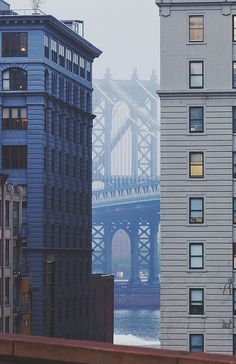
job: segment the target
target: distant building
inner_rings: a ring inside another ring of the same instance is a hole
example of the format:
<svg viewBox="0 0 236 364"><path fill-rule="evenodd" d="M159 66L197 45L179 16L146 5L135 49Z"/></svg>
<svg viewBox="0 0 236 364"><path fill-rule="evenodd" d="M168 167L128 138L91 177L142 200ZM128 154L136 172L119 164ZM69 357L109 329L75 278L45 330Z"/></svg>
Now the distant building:
<svg viewBox="0 0 236 364"><path fill-rule="evenodd" d="M161 100L161 219L161 344L163 348L172 348L197 352L216 352L236 355L236 331L235 326L236 304L236 238L235 234L236 212L236 194L235 189L236 167L236 92L236 1L180 1L156 0L160 10L161 32L161 89L159 93Z"/></svg>
<svg viewBox="0 0 236 364"><path fill-rule="evenodd" d="M23 220L26 230L24 249L24 257L32 286L32 334L72 338L89 339L89 322L91 259L91 154L92 150L91 142L93 118L92 109L92 65L94 58L99 56L101 52L81 36L83 32L83 22L71 20L64 23L39 11L23 11L19 15L11 11L9 5L0 0L0 25L2 48L0 64L2 78L0 135L1 170L9 175L9 182L23 186L24 191ZM27 282L22 282L21 288L24 292Z"/></svg>

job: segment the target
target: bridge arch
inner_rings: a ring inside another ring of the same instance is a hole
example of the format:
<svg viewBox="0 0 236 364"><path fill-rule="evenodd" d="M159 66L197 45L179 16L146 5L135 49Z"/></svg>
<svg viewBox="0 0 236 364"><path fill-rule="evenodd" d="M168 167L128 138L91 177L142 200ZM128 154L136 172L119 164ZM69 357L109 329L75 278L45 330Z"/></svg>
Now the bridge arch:
<svg viewBox="0 0 236 364"><path fill-rule="evenodd" d="M112 238L111 247L111 270L113 275L114 273L115 280L128 281L130 277L131 273L131 242L130 237L126 231L120 228L114 234Z"/></svg>

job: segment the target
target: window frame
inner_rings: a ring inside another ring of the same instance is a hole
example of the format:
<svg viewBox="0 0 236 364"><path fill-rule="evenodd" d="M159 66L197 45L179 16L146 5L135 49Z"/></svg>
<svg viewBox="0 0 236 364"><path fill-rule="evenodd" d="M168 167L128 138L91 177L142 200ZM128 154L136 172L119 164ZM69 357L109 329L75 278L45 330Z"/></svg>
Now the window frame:
<svg viewBox="0 0 236 364"><path fill-rule="evenodd" d="M27 108L26 106L18 107L11 106L9 107L2 107L2 130L27 130L28 124ZM19 120L19 122L18 126L21 125L21 127L14 127L14 119ZM15 119L13 116L13 110L16 110L18 116ZM9 114L8 118L4 117L4 111L6 111L7 109ZM25 113L26 117L22 116L22 114L25 110Z"/></svg>
<svg viewBox="0 0 236 364"><path fill-rule="evenodd" d="M189 43L203 43L205 39L205 22L204 15L199 15L191 14L193 15L189 15L189 20L188 24L189 28L189 40L188 38ZM203 23L202 28L199 29L202 29L202 40L191 40L191 35L190 37L191 32L190 21L191 18L198 18L196 17L200 18L200 16L203 20Z"/></svg>
<svg viewBox="0 0 236 364"><path fill-rule="evenodd" d="M232 250L232 260L233 270L236 270L236 243L233 243Z"/></svg>
<svg viewBox="0 0 236 364"><path fill-rule="evenodd" d="M204 288L189 288L189 315L200 316L204 315ZM192 292L196 291L201 292L202 297L201 301L196 301L192 300ZM199 312L196 312L194 311L198 309L199 309Z"/></svg>
<svg viewBox="0 0 236 364"><path fill-rule="evenodd" d="M190 106L189 109L189 133L193 134L198 133L196 134L200 133L204 133L204 106ZM197 130L196 131L192 130L191 131L191 126L193 121L197 121L195 120L201 120L202 122L202 127L201 131ZM196 119L192 118L192 114L191 113L193 109L201 109L202 115L202 119Z"/></svg>
<svg viewBox="0 0 236 364"><path fill-rule="evenodd" d="M199 225L200 223L200 225L204 224L205 217L204 214L204 197L189 197L189 224L194 225L192 224L196 225L195 224ZM191 222L191 212L193 212L194 211L201 211L202 213L202 221L200 222ZM202 210L191 210L191 202L194 200L201 200L202 202Z"/></svg>
<svg viewBox="0 0 236 364"><path fill-rule="evenodd" d="M232 215L232 219L234 226L236 223L236 197L233 197L233 202Z"/></svg>
<svg viewBox="0 0 236 364"><path fill-rule="evenodd" d="M189 63L189 89L203 89L204 87L204 61L202 60L190 60ZM196 64L198 63L202 65L202 73L200 74L191 74L191 65L195 63ZM201 76L202 80L202 85L200 86L192 86L192 81L191 83L192 76Z"/></svg>
<svg viewBox="0 0 236 364"><path fill-rule="evenodd" d="M190 153L189 151L189 178L192 179L200 179L204 178L204 163L204 152L195 152L191 151ZM192 168L190 168L194 166L198 166L202 167L202 175L197 176L192 174ZM194 164L191 160L191 156L198 154L202 156L202 162L197 164L197 163Z"/></svg>
<svg viewBox="0 0 236 364"><path fill-rule="evenodd" d="M28 150L27 145L2 145L2 169L27 169L28 163Z"/></svg>
<svg viewBox="0 0 236 364"><path fill-rule="evenodd" d="M236 152L233 152L233 156L232 167L232 174L233 178L236 178Z"/></svg>
<svg viewBox="0 0 236 364"><path fill-rule="evenodd" d="M235 317L236 313L236 288L233 288L233 292L232 296L233 300L233 314Z"/></svg>
<svg viewBox="0 0 236 364"><path fill-rule="evenodd" d="M52 37L50 42L51 48L51 59L54 63L58 63L58 42L54 39Z"/></svg>
<svg viewBox="0 0 236 364"><path fill-rule="evenodd" d="M189 352L204 352L204 334L189 334ZM202 338L201 339L202 345L201 346L197 346L197 348L203 349L199 351L200 350L194 351L196 350L191 350L193 349L192 340L192 339L194 336L198 336Z"/></svg>
<svg viewBox="0 0 236 364"><path fill-rule="evenodd" d="M2 56L3 58L12 57L27 57L28 55L28 32L2 32ZM16 46L14 49L13 43L13 39L15 35L19 35L18 43L18 51ZM23 42L22 35L24 35L25 39L25 47L26 45L25 52L22 54L19 49L23 49L22 46L21 42ZM4 36L7 36L7 34L9 38L8 41L8 46L6 50L4 52L4 45L5 43Z"/></svg>
<svg viewBox="0 0 236 364"><path fill-rule="evenodd" d="M189 245L189 269L194 270L203 270L204 268L204 243L192 242L190 242ZM195 255L191 252L191 248L194 246L201 246L202 253L200 254L202 255ZM192 258L200 258L202 259L202 263L201 266L197 267L193 267L192 264Z"/></svg>
<svg viewBox="0 0 236 364"><path fill-rule="evenodd" d="M44 34L44 57L49 59L50 52L49 49L49 36L46 34Z"/></svg>

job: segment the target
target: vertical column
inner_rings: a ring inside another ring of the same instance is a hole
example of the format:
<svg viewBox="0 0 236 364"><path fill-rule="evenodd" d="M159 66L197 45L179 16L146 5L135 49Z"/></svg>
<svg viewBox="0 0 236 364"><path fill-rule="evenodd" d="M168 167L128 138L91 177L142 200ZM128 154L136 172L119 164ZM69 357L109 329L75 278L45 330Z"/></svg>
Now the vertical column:
<svg viewBox="0 0 236 364"><path fill-rule="evenodd" d="M111 141L112 121L112 112L113 106L107 99L105 102L105 136L104 155L104 161L103 159L104 167L104 173L105 181L107 181L111 176Z"/></svg>
<svg viewBox="0 0 236 364"><path fill-rule="evenodd" d="M149 277L149 283L151 284L158 283L159 281L159 276L158 272L160 268L159 267L158 255L157 246L157 238L159 225L157 221L153 218L150 222L150 258Z"/></svg>
<svg viewBox="0 0 236 364"><path fill-rule="evenodd" d="M132 123L131 125L132 139L132 161L131 172L133 177L138 177L138 129L136 124ZM131 115L132 119L135 119L136 121L136 115L130 110Z"/></svg>
<svg viewBox="0 0 236 364"><path fill-rule="evenodd" d="M111 225L111 221L106 221L104 225L104 250L105 256L105 273L107 274L111 274L112 272L111 256L112 254L112 242Z"/></svg>
<svg viewBox="0 0 236 364"><path fill-rule="evenodd" d="M136 284L140 284L139 270L138 255L138 220L132 220L131 223L131 231L130 235L131 247L131 274L129 282L129 284L135 285Z"/></svg>

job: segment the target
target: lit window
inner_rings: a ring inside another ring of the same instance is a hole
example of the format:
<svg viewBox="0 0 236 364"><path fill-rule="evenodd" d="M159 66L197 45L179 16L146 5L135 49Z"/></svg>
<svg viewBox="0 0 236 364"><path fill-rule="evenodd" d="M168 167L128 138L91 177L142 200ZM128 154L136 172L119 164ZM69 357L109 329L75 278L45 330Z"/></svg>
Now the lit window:
<svg viewBox="0 0 236 364"><path fill-rule="evenodd" d="M202 133L204 130L204 120L203 107L199 106L201 107L190 107L189 110L189 132L192 133Z"/></svg>
<svg viewBox="0 0 236 364"><path fill-rule="evenodd" d="M203 61L190 61L189 64L189 87L192 88L203 88Z"/></svg>
<svg viewBox="0 0 236 364"><path fill-rule="evenodd" d="M233 178L236 178L236 152L233 152Z"/></svg>
<svg viewBox="0 0 236 364"><path fill-rule="evenodd" d="M5 57L22 57L27 56L28 50L28 34L24 32L3 32L2 35L2 56Z"/></svg>
<svg viewBox="0 0 236 364"><path fill-rule="evenodd" d="M85 59L82 57L80 57L80 77L85 78Z"/></svg>
<svg viewBox="0 0 236 364"><path fill-rule="evenodd" d="M203 152L190 152L189 155L189 177L192 178L203 178L204 176L204 156Z"/></svg>
<svg viewBox="0 0 236 364"><path fill-rule="evenodd" d="M204 223L204 212L203 208L204 200L203 198L193 197L189 199L189 223L192 224L200 224Z"/></svg>
<svg viewBox="0 0 236 364"><path fill-rule="evenodd" d="M3 91L15 91L26 90L27 88L27 73L25 70L17 68L10 68L12 69L5 70L3 73Z"/></svg>
<svg viewBox="0 0 236 364"><path fill-rule="evenodd" d="M201 288L190 288L189 291L189 314L192 315L203 315L204 311L204 290Z"/></svg>
<svg viewBox="0 0 236 364"><path fill-rule="evenodd" d="M189 351L192 352L204 352L204 335L202 334L190 334L189 343Z"/></svg>
<svg viewBox="0 0 236 364"><path fill-rule="evenodd" d="M53 62L57 63L57 42L55 40L51 39L51 58Z"/></svg>
<svg viewBox="0 0 236 364"><path fill-rule="evenodd" d="M27 109L25 108L3 108L2 119L2 129L8 130L23 129L27 129Z"/></svg>
<svg viewBox="0 0 236 364"><path fill-rule="evenodd" d="M191 16L193 15L189 16L189 41L192 42L203 42L204 40L204 17L200 15L201 16Z"/></svg>
<svg viewBox="0 0 236 364"><path fill-rule="evenodd" d="M190 243L189 246L189 269L202 269L204 268L203 255L203 243Z"/></svg>

